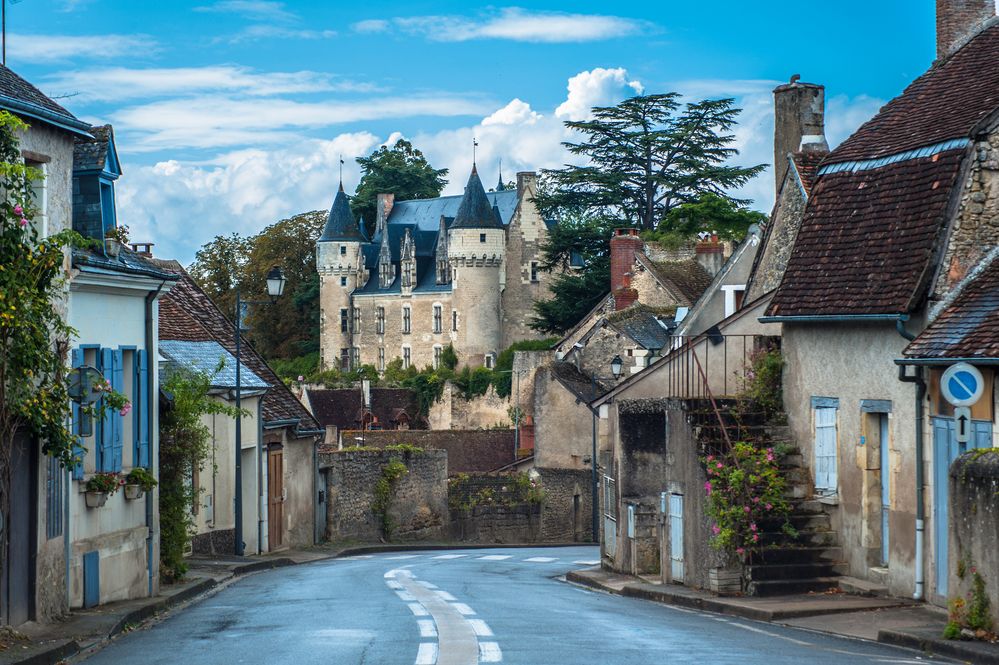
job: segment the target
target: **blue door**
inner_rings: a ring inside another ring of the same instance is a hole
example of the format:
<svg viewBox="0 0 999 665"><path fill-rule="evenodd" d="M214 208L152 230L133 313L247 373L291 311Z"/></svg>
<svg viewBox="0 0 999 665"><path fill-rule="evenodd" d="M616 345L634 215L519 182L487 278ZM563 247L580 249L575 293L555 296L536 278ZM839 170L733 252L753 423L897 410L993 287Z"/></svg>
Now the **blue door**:
<svg viewBox="0 0 999 665"><path fill-rule="evenodd" d="M954 460L969 449L992 446L992 423L987 421L972 421L972 429L970 441L966 444L957 442L955 426L953 418L933 417L933 466L934 500L933 508L934 540L936 567L936 588L939 595L946 596L948 592L948 531L949 527L948 510L949 468Z"/></svg>

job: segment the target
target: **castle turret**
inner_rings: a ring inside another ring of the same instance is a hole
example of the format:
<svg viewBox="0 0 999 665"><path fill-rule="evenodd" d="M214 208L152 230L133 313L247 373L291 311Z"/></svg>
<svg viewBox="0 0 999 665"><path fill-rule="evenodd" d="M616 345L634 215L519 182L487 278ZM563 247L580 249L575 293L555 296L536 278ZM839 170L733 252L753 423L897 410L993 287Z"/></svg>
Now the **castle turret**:
<svg viewBox="0 0 999 665"><path fill-rule="evenodd" d="M322 317L320 325L320 340L321 362L324 369L336 367L349 369L357 354L353 340L353 332L357 324L352 306L351 293L365 284L368 276L365 266L362 245L366 240L364 233L354 218L341 182L322 234L317 244L317 267L320 277L320 297Z"/></svg>
<svg viewBox="0 0 999 665"><path fill-rule="evenodd" d="M448 254L451 270L453 302L458 314L457 346L465 349L465 362L471 365L491 366L500 349L502 331L501 302L505 271L506 232L502 222L488 199L474 164L460 205L448 233Z"/></svg>

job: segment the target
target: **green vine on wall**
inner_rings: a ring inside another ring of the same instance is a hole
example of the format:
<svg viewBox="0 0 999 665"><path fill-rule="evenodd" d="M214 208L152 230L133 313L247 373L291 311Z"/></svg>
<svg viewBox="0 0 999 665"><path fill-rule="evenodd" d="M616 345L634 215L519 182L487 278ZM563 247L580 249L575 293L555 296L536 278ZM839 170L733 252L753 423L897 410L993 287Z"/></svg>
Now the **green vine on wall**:
<svg viewBox="0 0 999 665"><path fill-rule="evenodd" d="M401 459L393 457L381 470L380 479L375 483L372 511L380 518L384 541L390 541L396 525L389 513L392 501L392 497L399 480L408 473L408 469Z"/></svg>

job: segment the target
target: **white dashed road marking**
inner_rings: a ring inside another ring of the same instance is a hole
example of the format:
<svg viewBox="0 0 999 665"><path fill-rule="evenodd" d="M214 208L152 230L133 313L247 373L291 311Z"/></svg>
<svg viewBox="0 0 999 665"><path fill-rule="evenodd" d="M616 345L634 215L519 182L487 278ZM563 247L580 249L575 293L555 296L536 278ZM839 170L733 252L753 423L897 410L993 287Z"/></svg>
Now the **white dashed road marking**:
<svg viewBox="0 0 999 665"><path fill-rule="evenodd" d="M421 637L437 637L437 632L435 624L432 619L422 619L417 621Z"/></svg>
<svg viewBox="0 0 999 665"><path fill-rule="evenodd" d="M469 619L468 622L472 626L473 630L478 637L489 637L493 636L493 632L483 619Z"/></svg>
<svg viewBox="0 0 999 665"><path fill-rule="evenodd" d="M443 555L438 555L431 558L438 559L443 559L445 560L462 558L469 556L466 554L447 554Z"/></svg>
<svg viewBox="0 0 999 665"><path fill-rule="evenodd" d="M454 596L447 592L442 590L436 590L435 592L437 596L444 600L449 602L458 600Z"/></svg>
<svg viewBox="0 0 999 665"><path fill-rule="evenodd" d="M533 562L544 563L553 562L559 559L555 557L531 557L523 560L526 562Z"/></svg>
<svg viewBox="0 0 999 665"><path fill-rule="evenodd" d="M479 661L483 663L492 662L502 662L502 652L497 642L481 642L479 645Z"/></svg>
<svg viewBox="0 0 999 665"><path fill-rule="evenodd" d="M497 561L509 559L511 558L511 555L488 555L484 556L478 557L479 560L492 561Z"/></svg>
<svg viewBox="0 0 999 665"><path fill-rule="evenodd" d="M467 604L461 603L452 603L452 607L458 612L463 615L468 616L472 616L476 614Z"/></svg>
<svg viewBox="0 0 999 665"><path fill-rule="evenodd" d="M435 585L429 582L423 581L418 581L416 582L425 588L430 589L436 589L439 588Z"/></svg>
<svg viewBox="0 0 999 665"><path fill-rule="evenodd" d="M436 665L438 658L438 645L434 643L421 643L419 647L415 663L415 665Z"/></svg>
<svg viewBox="0 0 999 665"><path fill-rule="evenodd" d="M578 561L573 561L572 564L587 565L597 565L601 562L598 560L580 560Z"/></svg>
<svg viewBox="0 0 999 665"><path fill-rule="evenodd" d="M419 603L414 602L412 603L408 603L408 606L415 616L429 616L429 614L425 608Z"/></svg>
<svg viewBox="0 0 999 665"><path fill-rule="evenodd" d="M413 595L406 591L402 590L397 590L396 593L400 599L405 602L409 602L417 600Z"/></svg>

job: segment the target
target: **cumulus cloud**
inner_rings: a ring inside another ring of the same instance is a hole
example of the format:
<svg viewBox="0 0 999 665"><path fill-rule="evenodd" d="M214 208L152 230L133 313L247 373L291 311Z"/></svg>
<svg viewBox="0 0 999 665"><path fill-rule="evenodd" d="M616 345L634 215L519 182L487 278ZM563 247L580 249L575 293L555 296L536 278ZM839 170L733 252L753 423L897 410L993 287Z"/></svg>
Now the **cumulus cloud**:
<svg viewBox="0 0 999 665"><path fill-rule="evenodd" d="M158 44L150 36L113 34L101 35L52 35L8 33L7 53L10 63L49 63L67 60L94 59L107 59L125 55L133 57L137 54L152 55L159 51Z"/></svg>
<svg viewBox="0 0 999 665"><path fill-rule="evenodd" d="M248 67L223 65L217 66L178 68L141 68L111 67L61 71L43 80L42 85L45 89L55 91L74 91L76 102L101 101L120 101L130 99L199 94L211 91L217 93L235 93L252 96L265 96L325 92L373 92L379 89L373 84L340 79L329 74L310 71L288 72L257 72Z"/></svg>
<svg viewBox="0 0 999 665"><path fill-rule="evenodd" d="M616 102L625 97L643 93L643 86L636 80L629 81L626 70L622 68L607 69L603 68L596 68L589 71L582 72L570 78L567 85L568 93L566 100L555 110L555 114L562 119L574 121L584 120L590 116L592 108Z"/></svg>
<svg viewBox="0 0 999 665"><path fill-rule="evenodd" d="M499 39L526 42L550 43L587 42L623 37L652 29L648 22L616 16L608 15L529 11L514 6L474 18L456 15L429 15L383 19L371 19L355 23L352 28L359 32L384 32L392 26L405 33L419 35L435 41L458 42L480 39Z"/></svg>
<svg viewBox="0 0 999 665"><path fill-rule="evenodd" d="M530 105L517 98L515 98L503 108L499 109L484 119L481 124L484 126L496 125L533 124L543 117L532 110Z"/></svg>

